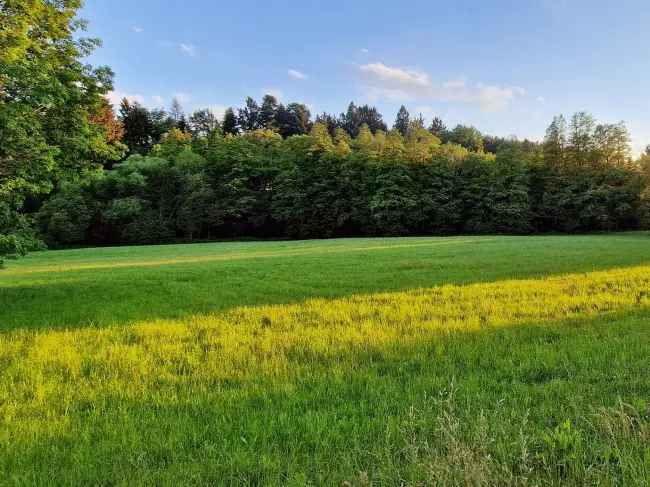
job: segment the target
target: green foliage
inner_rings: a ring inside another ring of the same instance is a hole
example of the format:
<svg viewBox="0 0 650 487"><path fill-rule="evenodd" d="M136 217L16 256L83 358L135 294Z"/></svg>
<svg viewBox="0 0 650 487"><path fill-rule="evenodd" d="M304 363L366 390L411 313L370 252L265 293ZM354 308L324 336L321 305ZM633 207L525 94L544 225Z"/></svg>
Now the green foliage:
<svg viewBox="0 0 650 487"><path fill-rule="evenodd" d="M367 124L360 125L356 139L336 127L333 139L325 122L314 124L309 134L284 137L273 129L250 130L235 136L214 130L207 136L194 136L175 127L168 131L148 156L133 156L90 181L80 194L55 196L39 213L40 230L51 245L161 242L202 239L244 237L280 237L305 238L359 235L411 235L418 234L570 232L633 229L646 220L649 205L641 193L647 183L636 168L594 142L589 165L571 163L577 150L553 131L562 125L555 120L543 149L525 141L485 138L499 153L472 151L452 142L443 143L416 119L409 125L406 138L397 130L373 132ZM551 146L551 139L557 135L561 143Z"/></svg>
<svg viewBox="0 0 650 487"><path fill-rule="evenodd" d="M564 478L569 477L572 472L566 471L574 466L582 464L582 440L581 433L573 427L571 421L567 419L552 430L544 432L541 437L541 451L537 454L545 467L553 471L560 478Z"/></svg>
<svg viewBox="0 0 650 487"><path fill-rule="evenodd" d="M37 217L39 229L45 240L49 245L65 245L82 243L86 241L88 229L95 213L94 209L95 201L87 201L82 187L72 184L64 184L60 190L50 199L45 203L39 212Z"/></svg>
<svg viewBox="0 0 650 487"><path fill-rule="evenodd" d="M27 251L20 238L15 235L4 235L0 234L0 267L2 267L4 263L3 257L6 258L13 258L25 255Z"/></svg>
<svg viewBox="0 0 650 487"><path fill-rule="evenodd" d="M457 125L452 131L445 134L445 141L457 144L471 151L483 151L483 135L474 127L461 125Z"/></svg>
<svg viewBox="0 0 650 487"><path fill-rule="evenodd" d="M406 165L397 163L383 166L379 171L376 181L376 189L370 202L369 206L375 225L388 235L406 235L415 227L414 221L419 215L419 201L414 182Z"/></svg>
<svg viewBox="0 0 650 487"><path fill-rule="evenodd" d="M41 198L48 193L61 181L78 179L107 161L116 160L123 154L118 140L109 141L106 126L98 122L97 117L105 108L106 102L103 96L112 89L112 72L106 67L93 68L84 60L99 44L99 40L81 37L79 32L85 28L85 23L75 17L82 3L78 0L65 0L53 2L44 0L8 1L0 2L0 101L0 204L16 212L20 212L26 200ZM24 239L6 234L3 249L12 254L20 254L25 247L15 243Z"/></svg>

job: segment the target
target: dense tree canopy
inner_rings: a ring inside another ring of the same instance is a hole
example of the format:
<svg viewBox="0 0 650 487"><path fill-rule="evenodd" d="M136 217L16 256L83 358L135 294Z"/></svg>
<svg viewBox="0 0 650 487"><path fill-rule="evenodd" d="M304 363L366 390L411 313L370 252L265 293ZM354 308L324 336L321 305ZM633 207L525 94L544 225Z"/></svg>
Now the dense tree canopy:
<svg viewBox="0 0 650 487"><path fill-rule="evenodd" d="M50 192L62 178L74 180L106 163L122 157L123 147L118 141L119 129L113 125L103 95L112 88L112 71L106 67L94 68L82 61L100 42L77 35L86 25L75 16L82 3L78 0L5 0L0 3L0 213L0 256L23 252L34 244L25 231L29 223L20 211L28 198L36 198Z"/></svg>
<svg viewBox="0 0 650 487"><path fill-rule="evenodd" d="M260 102L249 96L242 107L229 107L220 121L208 108L186 115L177 99L168 110L152 109L124 99L115 112L104 96L112 86L112 73L107 67L93 68L82 61L99 42L77 36L84 24L76 18L79 0L6 0L0 3L0 256L23 253L45 241L48 245L112 244L243 237L280 237L303 238L336 236L607 231L650 227L650 147L639 161L632 162L629 133L623 123L599 123L585 112L553 119L542 143L485 135L473 126L459 124L450 130L438 116L427 126L422 116L413 117L402 105L390 131L376 107L351 103L339 116L323 112L314 118L304 103L282 103L268 94Z"/></svg>
<svg viewBox="0 0 650 487"><path fill-rule="evenodd" d="M403 136L398 124L390 132L361 123L354 137L344 129L345 119L319 115L313 125L303 104L281 105L268 95L262 105L266 113L264 125L237 135L222 129L236 111L227 112L223 121L186 133L176 124L145 155L136 150L124 162L94 178L65 186L38 211L39 230L49 245L135 243L241 237L274 238L279 237L306 238L363 235L391 235L485 233L578 232L637 228L641 219L643 180L641 166L631 161L625 126L590 124L587 114L578 114L567 128L560 116L553 121L543 144L485 136L473 127L458 126L449 133L439 120L440 138L418 118L411 120L405 108L396 121L409 120ZM237 123L249 124L249 114L258 104L249 97ZM283 133L286 113L294 115L295 131ZM129 140L126 120L125 140Z"/></svg>

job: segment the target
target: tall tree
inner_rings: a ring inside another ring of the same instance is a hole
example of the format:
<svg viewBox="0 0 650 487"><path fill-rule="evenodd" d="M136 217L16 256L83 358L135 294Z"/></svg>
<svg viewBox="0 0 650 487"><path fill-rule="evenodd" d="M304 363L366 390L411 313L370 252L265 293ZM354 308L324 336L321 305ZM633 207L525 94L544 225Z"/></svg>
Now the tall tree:
<svg viewBox="0 0 650 487"><path fill-rule="evenodd" d="M565 117L561 115L553 117L553 120L547 129L543 147L544 159L549 166L558 168L564 166L565 151L567 143L567 129Z"/></svg>
<svg viewBox="0 0 650 487"><path fill-rule="evenodd" d="M368 105L365 105L358 107L358 118L359 126L366 124L373 134L380 130L385 132L387 131L387 127L383 120L383 118L381 114L376 107L372 107Z"/></svg>
<svg viewBox="0 0 650 487"><path fill-rule="evenodd" d="M264 128L270 129L275 127L275 121L276 113L278 109L278 100L273 96L267 93L263 99L259 114L259 127Z"/></svg>
<svg viewBox="0 0 650 487"><path fill-rule="evenodd" d="M433 119L429 127L429 132L438 137L442 140L443 138L443 134L448 130L442 119L436 116Z"/></svg>
<svg viewBox="0 0 650 487"><path fill-rule="evenodd" d="M154 135L154 126L149 111L137 102L132 103L126 98L122 100L120 107L120 118L123 128L123 141L127 146L131 154L144 154L148 153L156 142Z"/></svg>
<svg viewBox="0 0 650 487"><path fill-rule="evenodd" d="M615 124L600 124L596 126L594 133L595 142L600 162L608 166L623 166L631 161L630 135L624 122L620 122Z"/></svg>
<svg viewBox="0 0 650 487"><path fill-rule="evenodd" d="M224 134L228 134L235 135L239 133L239 129L237 119L233 109L229 107L225 110L224 117L222 124L222 129Z"/></svg>
<svg viewBox="0 0 650 487"><path fill-rule="evenodd" d="M346 112L341 114L339 118L339 126L342 128L353 138L357 136L360 125L359 121L358 110L354 102L350 102Z"/></svg>
<svg viewBox="0 0 650 487"><path fill-rule="evenodd" d="M337 129L341 128L338 118L328 113L324 112L318 115L317 115L314 123L320 123L326 126L331 136L334 137L336 133Z"/></svg>
<svg viewBox="0 0 650 487"><path fill-rule="evenodd" d="M260 128L260 110L256 101L250 97L246 97L245 106L238 111L238 124L241 130L246 132L255 130Z"/></svg>
<svg viewBox="0 0 650 487"><path fill-rule="evenodd" d="M184 111L182 106L178 98L174 97L172 101L170 109L169 114L174 123L177 124L181 121L184 116Z"/></svg>
<svg viewBox="0 0 650 487"><path fill-rule="evenodd" d="M189 122L189 127L190 131L194 137L206 137L215 130L220 128L219 121L212 111L208 109L196 110L190 117Z"/></svg>
<svg viewBox="0 0 650 487"><path fill-rule="evenodd" d="M569 135L568 139L569 145L568 149L571 162L573 166L582 167L589 165L593 162L596 147L595 132L595 120L591 115L585 112L577 112L571 118L569 126Z"/></svg>
<svg viewBox="0 0 650 487"><path fill-rule="evenodd" d="M383 117L375 107L365 105L358 107L352 102L348 106L346 113L342 113L339 118L339 126L345 130L351 137L356 138L359 133L360 127L365 124L373 134L378 130L387 131L387 126L383 121Z"/></svg>
<svg viewBox="0 0 650 487"><path fill-rule="evenodd" d="M395 122L393 128L399 131L404 138L408 132L410 121L410 115L408 111L404 105L402 105L399 110L397 114Z"/></svg>
<svg viewBox="0 0 650 487"><path fill-rule="evenodd" d="M291 103L286 107L280 104L276 112L275 125L280 134L285 138L295 135L302 135L307 134L311 130L310 113L305 105L297 103Z"/></svg>
<svg viewBox="0 0 650 487"><path fill-rule="evenodd" d="M84 60L101 42L97 39L88 39L79 34L87 24L75 17L82 3L78 0L5 0L0 3L0 207L8 208L15 216L27 196L48 193L62 178L76 178L106 155L106 132L102 126L91 121L90 117L100 109L103 96L112 89L112 71L106 67L93 68ZM0 254L9 253L10 249L21 238L8 236L14 230L3 223L0 229L2 239ZM3 221L17 221L17 216Z"/></svg>

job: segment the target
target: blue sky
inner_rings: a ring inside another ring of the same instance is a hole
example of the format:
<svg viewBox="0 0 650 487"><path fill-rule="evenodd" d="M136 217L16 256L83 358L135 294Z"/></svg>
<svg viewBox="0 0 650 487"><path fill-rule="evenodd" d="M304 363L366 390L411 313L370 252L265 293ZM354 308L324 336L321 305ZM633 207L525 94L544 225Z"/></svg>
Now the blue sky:
<svg viewBox="0 0 650 487"><path fill-rule="evenodd" d="M611 122L625 120L632 134L635 152L650 143L650 3L646 0L456 0L364 1L269 0L265 1L88 0L81 15L90 22L88 34L102 38L104 45L90 58L94 64L108 64L116 72L114 98L128 96L150 106L168 106L173 96L178 97L187 111L208 106L219 112L226 106L241 106L246 95L260 99L266 91L277 95L284 102L306 102L313 114L323 111L340 113L350 101L376 104L390 126L401 103L413 113L421 112L428 119L437 114L449 125L465 122L493 135L541 138L553 115L587 109L599 120Z"/></svg>

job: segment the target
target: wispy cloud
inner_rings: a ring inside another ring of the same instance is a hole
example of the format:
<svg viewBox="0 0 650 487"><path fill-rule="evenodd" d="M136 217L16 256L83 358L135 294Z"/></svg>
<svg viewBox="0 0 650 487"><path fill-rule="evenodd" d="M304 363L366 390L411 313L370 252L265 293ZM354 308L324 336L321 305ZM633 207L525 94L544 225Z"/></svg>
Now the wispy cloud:
<svg viewBox="0 0 650 487"><path fill-rule="evenodd" d="M132 31L136 33L140 33L144 32L144 28L140 26L133 26L132 29Z"/></svg>
<svg viewBox="0 0 650 487"><path fill-rule="evenodd" d="M433 82L427 73L412 69L388 66L380 62L360 65L359 69L368 96L373 99L389 99L395 101L406 101L410 100L460 102L478 104L482 110L491 112L505 109L513 100L525 94L525 89L518 87L503 87L478 83L471 84L463 79L453 80L440 83Z"/></svg>
<svg viewBox="0 0 650 487"><path fill-rule="evenodd" d="M365 48L361 48L360 51L360 52L365 54L369 53L369 49Z"/></svg>
<svg viewBox="0 0 650 487"><path fill-rule="evenodd" d="M180 43L179 45L181 52L191 57L197 57L197 51L196 47L192 44Z"/></svg>
<svg viewBox="0 0 650 487"><path fill-rule="evenodd" d="M302 72L298 70L294 69L289 69L288 72L289 77L299 80L304 80L308 78L308 76Z"/></svg>
<svg viewBox="0 0 650 487"><path fill-rule="evenodd" d="M159 95L146 96L141 94L134 94L117 90L108 93L107 97L109 101L115 108L119 107L121 101L125 98L132 103L139 103L139 104L149 108L164 108L174 97L182 104L188 104L192 99L191 95L182 92L176 93L167 98Z"/></svg>
<svg viewBox="0 0 650 487"><path fill-rule="evenodd" d="M145 96L138 94L131 94L121 91L110 91L106 96L109 101L116 109L120 104L123 99L127 99L131 103L138 103L144 105L145 103Z"/></svg>

